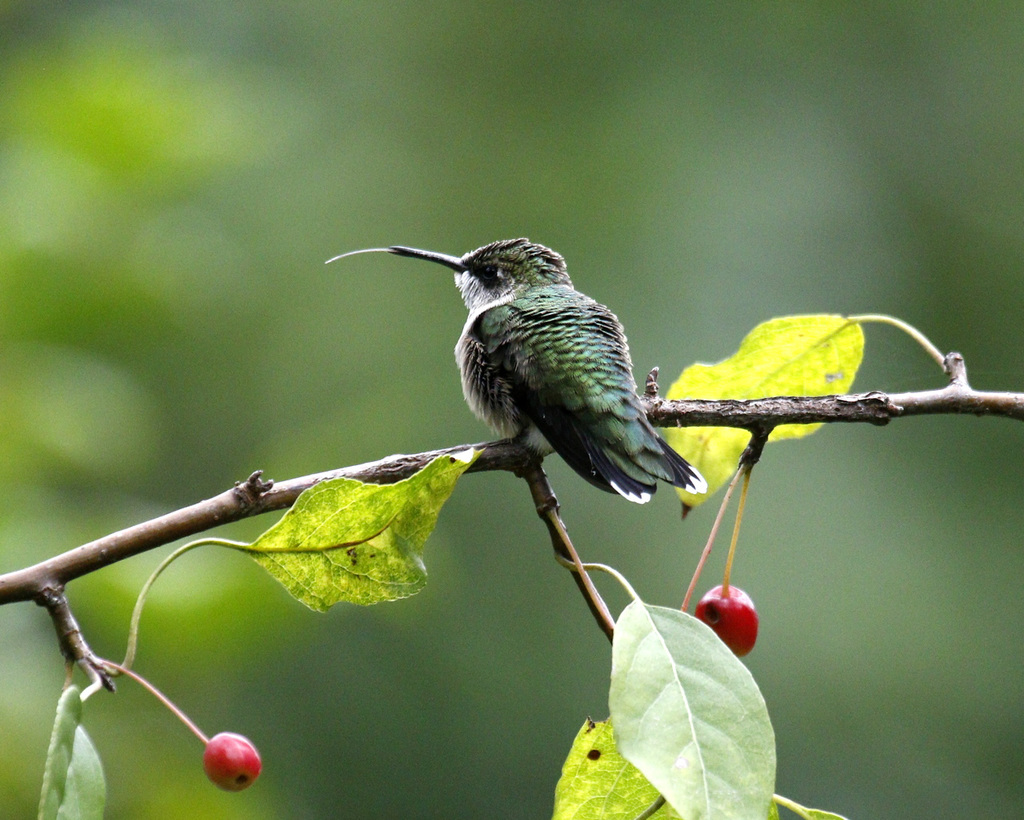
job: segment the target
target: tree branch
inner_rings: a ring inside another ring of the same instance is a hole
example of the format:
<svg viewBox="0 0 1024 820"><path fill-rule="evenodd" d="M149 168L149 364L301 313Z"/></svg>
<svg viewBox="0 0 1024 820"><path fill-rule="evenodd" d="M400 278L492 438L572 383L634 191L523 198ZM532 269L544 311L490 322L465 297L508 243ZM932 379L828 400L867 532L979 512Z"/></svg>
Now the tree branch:
<svg viewBox="0 0 1024 820"><path fill-rule="evenodd" d="M65 584L88 573L143 552L233 521L291 506L302 491L322 481L342 476L374 483L392 483L409 477L436 457L465 450L468 446L484 451L468 472L506 470L524 476L536 462L534 454L515 439L453 447L410 455L395 455L381 460L277 482L263 481L259 471L222 494L98 539L30 567L0 575L0 604L34 599L45 606L47 590L62 590ZM815 397L777 397L749 400L665 400L657 396L656 374L649 378L643 401L653 425L666 427L721 426L742 428L763 435L782 424L858 422L882 425L897 417L937 414L964 414L1002 416L1024 422L1024 393L975 391L968 385L962 357L953 352L947 356L945 365L951 381L944 389L891 395L879 392Z"/></svg>
<svg viewBox="0 0 1024 820"><path fill-rule="evenodd" d="M0 575L0 604L36 599L48 589L62 588L68 582L103 567L157 547L245 518L290 507L304 490L326 480L343 477L374 483L393 483L409 477L439 456L461 452L471 448L485 451L470 470L496 470L521 471L536 460L533 453L514 441L504 441L457 446L410 455L396 455L377 461L295 478L277 483L262 480L262 471L256 471L244 482L236 483L235 487L216 496L103 537L27 568Z"/></svg>
<svg viewBox="0 0 1024 820"><path fill-rule="evenodd" d="M951 382L946 387L936 390L890 394L874 391L868 393L811 397L775 397L747 400L710 400L689 399L670 401L659 398L652 388L651 377L643 399L650 419L657 427L726 426L748 429L771 428L782 424L856 422L883 425L896 418L921 415L954 414L993 415L1024 421L1024 393L976 391L968 385L962 354L954 352L946 355L944 365Z"/></svg>

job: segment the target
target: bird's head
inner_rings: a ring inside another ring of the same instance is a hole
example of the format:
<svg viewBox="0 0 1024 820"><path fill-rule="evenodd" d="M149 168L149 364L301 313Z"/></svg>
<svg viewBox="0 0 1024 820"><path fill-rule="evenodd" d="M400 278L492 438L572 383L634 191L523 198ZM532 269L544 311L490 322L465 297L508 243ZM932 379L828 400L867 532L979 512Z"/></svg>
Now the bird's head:
<svg viewBox="0 0 1024 820"><path fill-rule="evenodd" d="M563 257L551 249L523 238L493 242L459 257L402 246L393 246L365 251L354 251L342 256L365 252L383 251L406 257L422 259L444 265L454 271L456 283L470 312L491 304L507 302L534 287L556 284L572 287Z"/></svg>

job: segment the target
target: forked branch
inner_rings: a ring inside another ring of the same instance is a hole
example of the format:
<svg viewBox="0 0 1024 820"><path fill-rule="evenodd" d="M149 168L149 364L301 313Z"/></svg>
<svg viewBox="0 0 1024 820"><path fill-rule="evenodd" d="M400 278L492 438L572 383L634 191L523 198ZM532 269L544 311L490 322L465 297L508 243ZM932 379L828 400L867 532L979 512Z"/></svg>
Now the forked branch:
<svg viewBox="0 0 1024 820"><path fill-rule="evenodd" d="M231 489L216 496L106 536L26 568L0 575L0 605L32 599L45 606L47 590L61 589L72 580L136 554L245 518L290 507L305 488L339 476L375 483L392 483L409 477L438 456L465 451L466 445L409 455L396 455L377 461L276 482L264 481L258 471ZM860 423L885 424L893 419L919 415L962 414L1001 416L1024 422L1024 393L977 391L968 385L962 357L957 352L945 356L945 367L951 382L939 390L892 394L878 392L814 397L777 397L747 400L666 400L657 396L655 378L649 379L643 400L652 423L659 427L719 426L742 428L763 436L778 425L799 423ZM537 464L535 455L515 439L469 445L483 451L468 472L503 470L525 476Z"/></svg>

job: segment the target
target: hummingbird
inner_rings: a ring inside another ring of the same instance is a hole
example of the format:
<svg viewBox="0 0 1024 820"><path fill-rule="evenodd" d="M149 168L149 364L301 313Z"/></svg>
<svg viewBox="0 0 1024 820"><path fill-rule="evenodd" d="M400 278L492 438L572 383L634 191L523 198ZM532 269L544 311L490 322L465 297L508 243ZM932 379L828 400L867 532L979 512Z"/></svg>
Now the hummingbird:
<svg viewBox="0 0 1024 820"><path fill-rule="evenodd" d="M650 423L638 395L625 333L617 317L606 307L575 289L562 256L548 247L520 238L489 243L460 257L398 245L353 251L328 261L365 252L383 252L433 262L451 269L469 314L455 349L465 399L474 413L503 437L517 437L541 457L556 451L585 481L637 503L649 502L659 480L694 493L706 493L707 483L697 470L670 447Z"/></svg>

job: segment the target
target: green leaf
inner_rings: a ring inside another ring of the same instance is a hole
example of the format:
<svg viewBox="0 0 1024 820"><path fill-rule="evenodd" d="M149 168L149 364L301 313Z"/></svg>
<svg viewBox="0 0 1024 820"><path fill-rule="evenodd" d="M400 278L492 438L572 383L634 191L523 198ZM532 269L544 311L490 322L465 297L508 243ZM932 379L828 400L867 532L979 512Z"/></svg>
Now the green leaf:
<svg viewBox="0 0 1024 820"><path fill-rule="evenodd" d="M410 478L388 485L366 484L346 477L323 482L305 491L283 518L246 549L252 557L282 584L297 599L315 611L325 611L341 600L365 605L412 596L425 585L426 573L421 550L458 478L479 455L479 451L468 450L455 456L440 456Z"/></svg>
<svg viewBox="0 0 1024 820"><path fill-rule="evenodd" d="M774 787L776 761L774 736L763 698L748 670L705 624L679 610L650 606L636 600L625 609L615 626L609 705L618 748L623 757L637 767L685 820L747 820L768 815Z"/></svg>
<svg viewBox="0 0 1024 820"><path fill-rule="evenodd" d="M64 690L58 702L56 716L47 755L38 815L39 820L102 820L105 801L105 781L99 756L81 722L82 706L79 688L72 686Z"/></svg>
<svg viewBox="0 0 1024 820"><path fill-rule="evenodd" d="M556 787L553 820L615 820L619 818L634 818L654 803L660 794L636 767L626 761L617 751L610 722L595 722L588 719L578 734L563 767L562 775ZM667 804L652 815L653 820L673 820L679 817Z"/></svg>
<svg viewBox="0 0 1024 820"><path fill-rule="evenodd" d="M665 395L670 399L748 399L775 396L815 396L843 393L849 390L863 357L864 336L860 325L839 315L810 315L774 319L757 326L746 336L733 356L715 365L696 364L686 369ZM680 491L684 503L695 507L731 478L737 466L738 459L750 436L747 431L731 428L685 427L664 430L668 442L700 470L710 484L708 494L698 496ZM820 424L778 426L771 435L770 441L806 436L818 429Z"/></svg>

